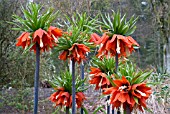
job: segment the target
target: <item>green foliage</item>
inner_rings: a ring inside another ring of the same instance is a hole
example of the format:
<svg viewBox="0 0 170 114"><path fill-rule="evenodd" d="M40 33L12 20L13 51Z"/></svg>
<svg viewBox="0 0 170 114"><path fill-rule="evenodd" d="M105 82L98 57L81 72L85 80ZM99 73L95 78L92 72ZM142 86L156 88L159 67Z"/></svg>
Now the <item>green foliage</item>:
<svg viewBox="0 0 170 114"><path fill-rule="evenodd" d="M53 88L62 87L66 90L64 91L70 92L68 93L72 93L72 76L70 72L66 71L65 72L61 72L60 76L54 76L52 80L49 80L50 83ZM82 92L86 90L87 89L86 85L82 87L82 84L85 82L86 78L82 80L77 76L75 85L76 87L76 92Z"/></svg>
<svg viewBox="0 0 170 114"><path fill-rule="evenodd" d="M84 113L87 114L88 114L88 112L86 108L82 106L81 108L82 108Z"/></svg>
<svg viewBox="0 0 170 114"><path fill-rule="evenodd" d="M160 73L159 69L158 72L152 73L151 77L150 78L150 82L149 84L157 86L157 89L154 90L153 94L156 95L156 99L160 102L158 103L167 103L168 101L169 96L170 98L170 88L168 84L169 83L168 80L170 78L170 74L169 74L164 70L163 69Z"/></svg>
<svg viewBox="0 0 170 114"><path fill-rule="evenodd" d="M21 17L17 15L13 15L13 22L8 22L17 26L17 28L13 28L13 30L23 31L32 32L33 32L39 29L40 28L46 30L48 29L50 25L54 20L58 14L58 11L54 13L53 14L54 9L52 8L48 8L48 10L43 13L40 13L41 9L42 11L42 6L40 4L30 3L29 2L28 7L27 5L25 10L22 6L22 13L24 14L24 18Z"/></svg>
<svg viewBox="0 0 170 114"><path fill-rule="evenodd" d="M8 68L6 72L4 68L2 74L1 72L2 77L0 77L1 81L0 79L0 84L3 84L1 85L4 89L5 88L11 87L16 88L29 87L33 85L34 81L35 80L32 80L34 76L34 67L35 65L31 62L35 59L34 58L32 53L30 53L26 56L19 56L19 53L21 53L21 50L17 49L13 52L11 52L11 56L9 57L8 58L9 63L7 64L11 66L9 67ZM19 57L16 57L17 56Z"/></svg>
<svg viewBox="0 0 170 114"><path fill-rule="evenodd" d="M139 39L137 40L139 41L141 46L140 55L141 61L140 63L141 67L145 68L146 64L144 63L146 63L155 67L166 67L166 63L168 62L166 58L168 53L168 47L169 43L166 41L168 41L169 31L168 26L169 28L170 23L168 22L169 18L170 11L168 6L169 2L169 0L159 0L155 1L151 0L145 0L144 3L146 4L142 4L141 1L142 0L131 0L130 3L131 5L132 3L133 8L134 12L139 15L140 15L138 23L139 23L138 28L137 32L136 30L136 35L137 35ZM143 34L141 35L140 36L140 31ZM144 30L143 28L144 26Z"/></svg>
<svg viewBox="0 0 170 114"><path fill-rule="evenodd" d="M76 14L74 13L72 17L70 17L66 15L65 16L67 21L64 21L65 25L67 28L67 33L63 34L64 35L60 38L59 39L58 46L55 48L57 52L59 51L66 50L70 48L71 48L74 43L85 44L86 46L90 46L92 44L88 42L90 38L90 34L97 28L95 27L98 27L96 23L96 19L97 17L93 19L92 19L85 13L81 14L77 13Z"/></svg>
<svg viewBox="0 0 170 114"><path fill-rule="evenodd" d="M55 51L59 51L66 50L72 47L73 44L76 43L87 44L85 45L89 44L88 45L90 44L85 42L87 42L86 38L87 39L90 37L85 34L83 32L82 34L79 28L77 27L75 27L71 30L73 31L70 31L72 35L71 36L68 32L68 34L64 34L61 38L59 38L58 46L54 48L57 50Z"/></svg>
<svg viewBox="0 0 170 114"><path fill-rule="evenodd" d="M121 13L118 11L116 14L113 10L112 13L112 15L108 14L110 13L104 15L104 17L101 13L102 23L101 22L103 31L109 32L108 33L109 36L113 36L113 34L118 34L128 36L132 34L134 33L132 32L134 32L136 28L135 24L136 24L138 18L135 18L134 15L127 21L126 18L126 14L123 15L123 17L121 17Z"/></svg>
<svg viewBox="0 0 170 114"><path fill-rule="evenodd" d="M101 110L104 114L106 114L106 110L102 107L104 106L100 106L98 107L94 110L93 114L97 114L97 112Z"/></svg>
<svg viewBox="0 0 170 114"><path fill-rule="evenodd" d="M94 30L99 31L95 28L97 28L100 26L97 24L97 20L98 16L97 16L94 18L92 18L85 12L81 14L77 12L76 13L75 12L71 18L67 15L65 15L66 19L66 21L64 21L64 22L67 27L69 31L70 29L70 31L75 28L75 27L80 29L80 31L85 33L87 34L91 34Z"/></svg>
<svg viewBox="0 0 170 114"><path fill-rule="evenodd" d="M110 75L114 73L115 71L115 62L114 58L108 58L104 57L103 59L100 59L96 57L95 56L92 60L92 66L98 68L104 73L108 75Z"/></svg>
<svg viewBox="0 0 170 114"><path fill-rule="evenodd" d="M32 110L33 108L33 101L29 99L31 99L30 95L31 97L31 89L27 88L28 89L20 90L16 90L12 89L4 90L1 91L0 98L3 101L0 104L0 108L6 107L8 107L6 106L11 107L20 111L25 111L25 112L29 110ZM11 96L12 94L12 98L11 100Z"/></svg>
<svg viewBox="0 0 170 114"><path fill-rule="evenodd" d="M129 62L128 62L124 64L122 64L119 66L119 70L118 70L117 74L113 74L116 76L115 77L119 78L123 76L125 76L127 80L132 84L130 85L135 84L141 83L145 81L146 81L151 74L152 72L152 70L148 71L143 71L136 67L133 63Z"/></svg>
<svg viewBox="0 0 170 114"><path fill-rule="evenodd" d="M166 85L165 85L161 87L159 91L154 91L154 93L152 94L156 95L156 99L158 100L158 102L162 103L160 102L168 103L168 99L170 96L170 90L169 92L170 88Z"/></svg>

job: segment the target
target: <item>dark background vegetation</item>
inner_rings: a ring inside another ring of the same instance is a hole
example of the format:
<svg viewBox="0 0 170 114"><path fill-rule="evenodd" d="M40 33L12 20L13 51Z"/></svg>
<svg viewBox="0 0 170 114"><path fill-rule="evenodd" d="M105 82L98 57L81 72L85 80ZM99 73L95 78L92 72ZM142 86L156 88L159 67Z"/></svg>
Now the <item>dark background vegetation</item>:
<svg viewBox="0 0 170 114"><path fill-rule="evenodd" d="M166 86L161 86L158 92L160 97L162 98L161 94L166 94L161 91L165 92L169 91L169 84L167 87L167 76L165 70L169 68L168 65L169 65L168 61L169 53L168 49L169 45L170 23L170 0L34 0L34 2L44 4L44 9L52 7L61 12L59 16L53 24L57 26L57 22L62 22L63 16L66 14L71 16L75 10L81 13L85 11L89 15L93 17L100 13L111 13L111 9L115 10L115 11L119 10L122 14L126 13L128 18L134 14L139 17L137 24L137 29L133 35L133 37L140 45L140 49L135 52L131 58L140 68L144 69L149 68L153 68L157 74L151 80L161 82ZM14 103L9 106L16 106L16 102L18 103L17 106L20 106L21 110L29 110L31 103L28 105L23 102L25 95L29 94L22 94L31 91L25 88L29 87L33 87L34 78L35 60L35 54L32 52L25 55L22 54L23 50L19 47L15 47L16 39L21 33L16 31L12 31L11 29L13 25L8 24L7 21L12 21L12 15L17 14L22 16L20 8L21 5L26 6L30 0L0 0L0 88L1 94L0 99L0 108L6 103L6 105L10 105L6 102L10 101L1 100L2 99L7 99L3 97L4 93L2 91L11 87L19 90L18 95L14 101ZM58 74L64 67L69 67L63 62L58 59L58 54L54 53L52 49L52 51L42 54L41 55L40 78L41 83L45 83L45 80L50 79L54 74ZM16 99L21 96L20 100ZM23 106L27 108L21 107Z"/></svg>

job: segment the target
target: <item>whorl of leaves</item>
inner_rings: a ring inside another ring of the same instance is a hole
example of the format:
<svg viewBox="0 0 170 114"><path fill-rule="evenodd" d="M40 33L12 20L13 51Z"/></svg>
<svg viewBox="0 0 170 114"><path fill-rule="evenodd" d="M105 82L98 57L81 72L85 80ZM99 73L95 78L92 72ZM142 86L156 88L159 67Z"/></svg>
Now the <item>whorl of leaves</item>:
<svg viewBox="0 0 170 114"><path fill-rule="evenodd" d="M60 76L54 76L52 80L49 80L50 85L54 88L61 87L63 87L65 90L66 91L70 93L71 95L72 91L72 76L70 72L68 71L64 71L66 72L62 72L61 71ZM86 78L82 80L77 76L76 81L76 85L75 83L76 88L76 92L82 92L86 90L87 90L87 88L85 84L82 88L82 84L85 82Z"/></svg>
<svg viewBox="0 0 170 114"><path fill-rule="evenodd" d="M101 25L101 29L104 31L108 32L109 37L110 36L113 36L113 34L118 34L126 36L132 35L136 28L136 26L135 25L137 21L138 17L136 19L134 15L127 21L126 18L126 14L123 15L123 17L121 17L121 13L118 11L116 14L113 10L112 12L112 15L108 14L110 13L102 15L101 13L101 20L102 18Z"/></svg>
<svg viewBox="0 0 170 114"><path fill-rule="evenodd" d="M21 9L24 16L23 17L17 16L19 15L14 15L12 16L13 20L13 22L8 22L15 25L16 27L17 28L12 28L13 30L22 31L33 32L39 29L40 28L46 30L47 30L52 22L56 17L58 15L59 11L58 11L54 13L53 14L54 9L52 8L48 8L48 10L46 10L46 11L42 13L41 11L42 9L42 5L33 3L29 3L26 7L25 9L22 5Z"/></svg>

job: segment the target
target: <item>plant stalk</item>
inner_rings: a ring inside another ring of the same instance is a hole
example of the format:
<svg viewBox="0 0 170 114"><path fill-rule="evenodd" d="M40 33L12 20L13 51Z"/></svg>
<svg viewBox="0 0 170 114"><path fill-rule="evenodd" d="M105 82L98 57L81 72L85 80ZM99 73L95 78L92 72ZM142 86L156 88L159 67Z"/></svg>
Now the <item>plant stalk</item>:
<svg viewBox="0 0 170 114"><path fill-rule="evenodd" d="M80 68L81 70L81 78L83 81L84 77L84 65L82 61ZM81 108L81 114L83 114L83 108ZM84 88L84 83L82 83L82 88Z"/></svg>
<svg viewBox="0 0 170 114"><path fill-rule="evenodd" d="M118 53L116 51L115 61L116 65L115 66L115 73L117 73L118 67Z"/></svg>
<svg viewBox="0 0 170 114"><path fill-rule="evenodd" d="M66 114L69 114L69 107L66 107Z"/></svg>
<svg viewBox="0 0 170 114"><path fill-rule="evenodd" d="M72 114L75 114L76 112L76 100L75 96L76 92L75 83L75 62L73 58L72 60Z"/></svg>
<svg viewBox="0 0 170 114"><path fill-rule="evenodd" d="M131 114L129 105L127 103L126 108L126 114Z"/></svg>
<svg viewBox="0 0 170 114"><path fill-rule="evenodd" d="M110 114L110 106L108 102L107 105L107 114ZM107 96L107 101L109 101L110 97L111 96Z"/></svg>
<svg viewBox="0 0 170 114"><path fill-rule="evenodd" d="M39 79L39 72L40 58L40 50L39 45L40 44L36 43L36 67L35 71L34 84L34 114L37 114L38 110L38 93Z"/></svg>
<svg viewBox="0 0 170 114"><path fill-rule="evenodd" d="M114 114L114 109L112 107L112 114Z"/></svg>
<svg viewBox="0 0 170 114"><path fill-rule="evenodd" d="M118 53L117 52L115 57L116 66L115 66L116 68L115 68L115 73L117 73L117 70L118 70ZM130 112L130 107L128 105L126 105L126 114L131 114L131 112ZM118 108L117 114L120 114L120 108ZM113 112L113 111L112 112ZM113 113L112 113L113 114Z"/></svg>
<svg viewBox="0 0 170 114"><path fill-rule="evenodd" d="M118 67L118 53L116 51L115 62L115 73L117 73ZM120 114L120 111L118 107L117 114ZM114 114L114 109L112 109L112 114Z"/></svg>

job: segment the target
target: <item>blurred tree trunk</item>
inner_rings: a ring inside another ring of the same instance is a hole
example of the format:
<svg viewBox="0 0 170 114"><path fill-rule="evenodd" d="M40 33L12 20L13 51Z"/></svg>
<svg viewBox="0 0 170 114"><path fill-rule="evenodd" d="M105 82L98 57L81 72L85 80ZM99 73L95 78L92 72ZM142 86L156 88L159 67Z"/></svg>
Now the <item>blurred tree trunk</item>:
<svg viewBox="0 0 170 114"><path fill-rule="evenodd" d="M168 47L169 43L168 41L169 33L169 21L168 23L169 18L168 14L170 13L168 9L168 6L169 0L162 0L158 1L152 0L150 1L152 5L153 16L154 14L156 18L154 19L155 21L155 25L154 32L156 33L154 33L157 38L157 56L158 54L157 59L158 57L157 62L158 62L157 64L158 68L161 68L165 70L166 68L167 70L169 65L170 66L168 62L168 58L167 58L170 54L168 51Z"/></svg>
<svg viewBox="0 0 170 114"><path fill-rule="evenodd" d="M162 14L160 18L160 21L162 25L161 31L161 35L163 38L163 68L165 69L170 69L169 67L170 67L170 65L167 64L169 64L168 61L167 57L170 56L170 52L168 48L169 44L169 38L168 40L169 34L169 26L170 22L168 22L169 19L168 12L169 14L168 10L169 12L168 7L168 2L170 1L164 0L159 1L161 2L161 8L162 6L161 10L162 8Z"/></svg>

